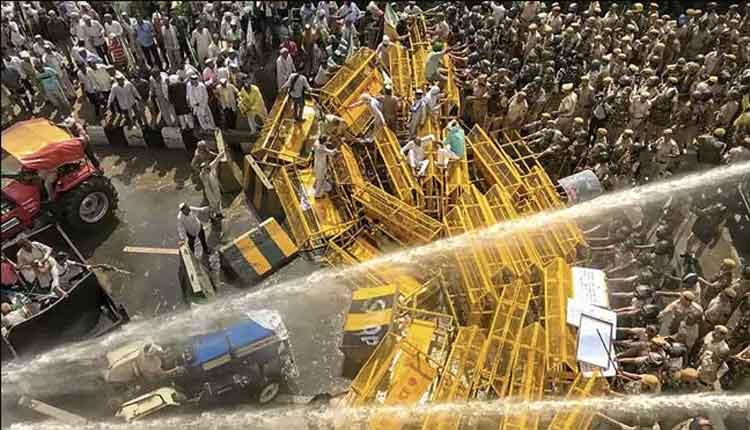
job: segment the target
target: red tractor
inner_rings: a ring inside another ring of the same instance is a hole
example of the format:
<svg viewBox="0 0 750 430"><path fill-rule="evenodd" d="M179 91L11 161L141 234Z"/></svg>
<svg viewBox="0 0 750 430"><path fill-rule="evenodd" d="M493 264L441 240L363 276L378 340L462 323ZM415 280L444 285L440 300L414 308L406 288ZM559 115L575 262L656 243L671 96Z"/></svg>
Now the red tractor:
<svg viewBox="0 0 750 430"><path fill-rule="evenodd" d="M12 239L21 231L34 230L58 218L73 229L81 231L96 229L100 224L113 218L118 201L117 193L110 180L97 169L85 155L84 142L72 136L68 131L53 124L45 119L34 119L18 123L2 132L2 228L0 236L4 241Z"/></svg>

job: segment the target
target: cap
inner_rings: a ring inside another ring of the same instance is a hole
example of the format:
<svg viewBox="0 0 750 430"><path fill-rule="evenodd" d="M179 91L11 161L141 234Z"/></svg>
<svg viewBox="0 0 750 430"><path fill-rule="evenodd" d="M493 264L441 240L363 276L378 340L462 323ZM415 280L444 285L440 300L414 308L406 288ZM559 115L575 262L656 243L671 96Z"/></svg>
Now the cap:
<svg viewBox="0 0 750 430"><path fill-rule="evenodd" d="M599 134L605 136L608 134L607 129L603 128L598 128L597 130L597 134Z"/></svg>
<svg viewBox="0 0 750 430"><path fill-rule="evenodd" d="M566 83L562 85L562 90L568 92L568 91L572 91L573 87L573 83Z"/></svg>
<svg viewBox="0 0 750 430"><path fill-rule="evenodd" d="M119 71L117 71L115 75L115 79L125 79L125 75L123 74Z"/></svg>
<svg viewBox="0 0 750 430"><path fill-rule="evenodd" d="M728 329L726 326L722 325L716 325L714 328L715 331L719 333L726 334L724 335L728 334Z"/></svg>
<svg viewBox="0 0 750 430"><path fill-rule="evenodd" d="M642 382L648 386L655 389L660 387L660 382L658 378L654 375L649 374L645 374L640 376L641 382Z"/></svg>
<svg viewBox="0 0 750 430"><path fill-rule="evenodd" d="M732 269L736 268L736 263L733 259L727 258L722 260L721 266L726 267L724 268ZM715 135L717 130L724 130L722 129L718 129L714 131Z"/></svg>
<svg viewBox="0 0 750 430"><path fill-rule="evenodd" d="M665 346L668 345L667 339L661 336L656 336L652 338L651 337L651 342L654 344L661 346Z"/></svg>
<svg viewBox="0 0 750 430"><path fill-rule="evenodd" d="M192 80L196 80L198 79L198 75L194 73L193 73L188 77Z"/></svg>
<svg viewBox="0 0 750 430"><path fill-rule="evenodd" d="M228 81L227 82L227 78L221 78L219 81L219 82L221 85L225 85Z"/></svg>
<svg viewBox="0 0 750 430"><path fill-rule="evenodd" d="M681 293L681 297L691 302L694 300L695 300L695 294L691 291L685 291Z"/></svg>
<svg viewBox="0 0 750 430"><path fill-rule="evenodd" d="M186 207L187 207L187 204L185 202L181 202L179 205L179 209L181 210Z"/></svg>
<svg viewBox="0 0 750 430"><path fill-rule="evenodd" d="M280 53L281 54L285 54L289 52L287 48L281 48Z"/></svg>
<svg viewBox="0 0 750 430"><path fill-rule="evenodd" d="M623 131L623 134L628 135L633 135L634 133L634 131L633 130L628 128Z"/></svg>
<svg viewBox="0 0 750 430"><path fill-rule="evenodd" d="M574 120L575 123L578 124L582 124L584 123L584 119L581 117L575 117Z"/></svg>
<svg viewBox="0 0 750 430"><path fill-rule="evenodd" d="M675 373L675 378L679 381L690 382L697 381L699 374L697 370L693 368L685 368Z"/></svg>

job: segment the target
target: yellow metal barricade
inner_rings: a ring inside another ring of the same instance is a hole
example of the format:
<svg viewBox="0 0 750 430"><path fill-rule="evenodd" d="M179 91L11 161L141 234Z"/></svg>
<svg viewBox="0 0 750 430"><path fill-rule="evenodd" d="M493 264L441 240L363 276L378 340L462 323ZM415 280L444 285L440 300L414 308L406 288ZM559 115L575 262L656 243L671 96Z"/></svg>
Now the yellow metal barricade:
<svg viewBox="0 0 750 430"><path fill-rule="evenodd" d="M383 78L376 65L375 52L368 48L363 47L350 57L331 79L321 88L320 97L321 105L325 108L339 116L349 125L349 131L356 136L363 136L373 119L366 104L352 108L348 107L359 100L361 95L367 93L373 96L380 93L383 87Z"/></svg>
<svg viewBox="0 0 750 430"><path fill-rule="evenodd" d="M437 150L442 139L443 130L439 126L439 121L432 116L429 116L417 131L417 137L422 138L428 136L432 136L433 140L424 144L425 157L429 164L426 169L424 176L420 178L420 184L423 191L424 199L422 207L425 213L436 219L442 219L448 210L448 194L445 187L445 178L442 172L437 166Z"/></svg>
<svg viewBox="0 0 750 430"><path fill-rule="evenodd" d="M411 62L412 84L415 89L420 88L424 89L426 83L424 70L427 56L431 48L431 44L427 30L426 21L424 16L420 15L409 19L407 23L408 34L411 50Z"/></svg>
<svg viewBox="0 0 750 430"><path fill-rule="evenodd" d="M545 339L544 330L539 323L535 323L523 329L519 342L519 349L511 383L508 392L508 396L514 399L526 401L537 401L542 399L545 380ZM524 412L503 417L500 430L538 430L540 414Z"/></svg>
<svg viewBox="0 0 750 430"><path fill-rule="evenodd" d="M350 390L344 401L344 405L352 407L365 405L373 401L378 389L391 366L395 353L397 352L398 340L395 334L388 332L365 364L360 370L350 385Z"/></svg>
<svg viewBox="0 0 750 430"><path fill-rule="evenodd" d="M354 223L355 219L350 208L344 201L333 201L331 197L314 198L313 190L314 176L312 170L280 169L272 181L282 206L295 241L301 250L308 250L322 248L326 244L326 239L332 237L341 232Z"/></svg>
<svg viewBox="0 0 750 430"><path fill-rule="evenodd" d="M406 330L406 336L398 343L398 351L390 375L389 386L385 388L383 406L410 405L417 403L427 391L437 375L436 369L430 362L428 355L436 327L432 321L414 320ZM403 424L400 419L388 414L377 416L371 420L369 428L376 430L398 430L402 428Z"/></svg>
<svg viewBox="0 0 750 430"><path fill-rule="evenodd" d="M588 430L590 426L596 411L581 405L568 410L564 410L557 413L548 427L548 430ZM598 381L596 377L585 378L580 373L573 383L571 388L565 398L567 400L581 400L590 396L597 386Z"/></svg>
<svg viewBox="0 0 750 430"><path fill-rule="evenodd" d="M460 276L460 287L465 297L468 315L466 315L468 324L480 324L493 313L491 306L496 298L496 292L492 280L492 275L489 271L489 263L487 254L475 246L470 249L462 249L452 252L452 256L458 268ZM458 205L446 214L444 221L446 232L449 237L453 237L468 233L472 230L463 206Z"/></svg>
<svg viewBox="0 0 750 430"><path fill-rule="evenodd" d="M378 286L357 288L352 294L350 307L345 320L343 336L340 348L344 355L343 368L343 376L348 377L354 377L373 352L375 348L389 331L393 321L395 308L397 301L397 286L392 284Z"/></svg>
<svg viewBox="0 0 750 430"><path fill-rule="evenodd" d="M352 266L375 258L383 254L368 233L363 227L354 231L348 230L329 240L327 250L323 257L324 261L335 267ZM354 288L392 284L399 286L399 292L405 301L420 292L424 293L425 285L413 277L406 274L398 267L377 267L357 271L351 274L348 281Z"/></svg>
<svg viewBox="0 0 750 430"><path fill-rule="evenodd" d="M356 157L350 146L343 142L338 148L339 154L332 159L333 182L338 186L362 186L365 181Z"/></svg>
<svg viewBox="0 0 750 430"><path fill-rule="evenodd" d="M485 337L478 326L472 326L459 328L450 353L441 374L439 383L430 401L437 403L444 402L464 401L469 398L471 387L471 380L480 359L480 353ZM458 429L462 415L453 413L436 413L428 415L422 427L423 430L441 430Z"/></svg>
<svg viewBox="0 0 750 430"><path fill-rule="evenodd" d="M481 177L490 187L497 185L506 193L511 197L513 206L517 206L519 194L523 193L523 182L520 173L515 165L498 147L489 137L483 129L476 124L467 136L468 144L466 149L472 153L474 162Z"/></svg>
<svg viewBox="0 0 750 430"><path fill-rule="evenodd" d="M401 114L404 115L408 112L408 104L405 100L413 98L412 79L411 75L409 51L402 45L398 43L391 43L387 52L388 63L386 68L391 78L393 85L393 94L398 97L402 98L402 107Z"/></svg>
<svg viewBox="0 0 750 430"><path fill-rule="evenodd" d="M455 72L453 61L448 53L443 55L443 59L446 69L446 79L442 86L442 90L444 94L444 100L443 111L445 116L454 117L459 116L461 111L461 98L459 90L456 83Z"/></svg>
<svg viewBox="0 0 750 430"><path fill-rule="evenodd" d="M527 256L523 250L523 239L519 240L515 237L510 237L494 242L484 247L488 262L489 271L492 275L496 286L502 285L500 270L510 270L515 277L523 276L529 268ZM458 200L457 205L464 208L471 230L477 230L493 227L498 221L495 217L488 199L473 185L466 187Z"/></svg>
<svg viewBox="0 0 750 430"><path fill-rule="evenodd" d="M314 101L308 99L303 110L303 121L299 122L295 121L293 116L291 99L286 95L277 99L259 136L251 152L255 159L264 163L286 164L291 163L305 163L307 157L302 155L305 151L305 143L316 121L317 108Z"/></svg>
<svg viewBox="0 0 750 430"><path fill-rule="evenodd" d="M577 369L576 354L576 338L574 332L566 323L566 317L567 301L570 296L572 279L570 267L562 258L558 257L543 268L544 298L544 318L546 341L546 348L548 355L548 370L560 372L560 365L565 365L570 369Z"/></svg>
<svg viewBox="0 0 750 430"><path fill-rule="evenodd" d="M387 128L380 128L374 132L374 143L386 170L390 186L396 196L403 201L413 206L423 199L421 189L400 151L401 149L394 132Z"/></svg>
<svg viewBox="0 0 750 430"><path fill-rule="evenodd" d="M496 396L501 398L507 396L511 373L516 361L517 354L520 346L519 341L527 314L531 297L530 289L519 279L503 289L502 294L498 301L488 333L487 340L482 347L481 356L483 358L482 365L478 367L474 377L472 390L476 397L480 392L485 397L493 391Z"/></svg>
<svg viewBox="0 0 750 430"><path fill-rule="evenodd" d="M356 189L353 197L364 209L366 216L374 222L380 223L384 232L401 244L408 245L427 244L438 238L442 230L442 224L372 184L367 183L362 187Z"/></svg>

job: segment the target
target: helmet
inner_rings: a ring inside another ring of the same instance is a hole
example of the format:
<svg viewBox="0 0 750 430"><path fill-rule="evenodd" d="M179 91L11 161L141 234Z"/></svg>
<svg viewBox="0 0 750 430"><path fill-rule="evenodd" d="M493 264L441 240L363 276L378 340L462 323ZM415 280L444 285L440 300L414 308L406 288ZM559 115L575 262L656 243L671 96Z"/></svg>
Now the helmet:
<svg viewBox="0 0 750 430"><path fill-rule="evenodd" d="M643 299L645 298L649 298L653 297L654 291L652 287L648 285L638 285L635 289L635 297Z"/></svg>
<svg viewBox="0 0 750 430"><path fill-rule="evenodd" d="M651 284L649 283L653 281L653 273L649 270L641 270L638 275L637 279L640 284L646 285Z"/></svg>
<svg viewBox="0 0 750 430"><path fill-rule="evenodd" d="M659 240L656 244L654 249L654 253L657 255L664 255L669 254L673 247L672 243L669 242L671 241L665 240Z"/></svg>
<svg viewBox="0 0 750 430"><path fill-rule="evenodd" d="M698 280L698 275L695 273L688 273L683 276L682 281L683 284L691 285L696 283Z"/></svg>
<svg viewBox="0 0 750 430"><path fill-rule="evenodd" d="M671 234L670 230L668 226L664 224L660 224L657 228L655 232L657 239L664 240L670 238Z"/></svg>
<svg viewBox="0 0 750 430"><path fill-rule="evenodd" d="M640 316L645 320L656 320L657 317L660 311L660 306L653 304L649 304L642 307L640 311Z"/></svg>
<svg viewBox="0 0 750 430"><path fill-rule="evenodd" d="M669 356L673 358L684 357L687 353L687 347L683 343L675 342L669 345L668 352Z"/></svg>

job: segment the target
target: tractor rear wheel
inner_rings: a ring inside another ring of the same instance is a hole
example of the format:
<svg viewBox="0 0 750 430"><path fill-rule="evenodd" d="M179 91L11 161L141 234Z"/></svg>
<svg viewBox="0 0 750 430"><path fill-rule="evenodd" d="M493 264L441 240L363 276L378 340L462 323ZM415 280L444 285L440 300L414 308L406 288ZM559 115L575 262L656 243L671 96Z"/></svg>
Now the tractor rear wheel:
<svg viewBox="0 0 750 430"><path fill-rule="evenodd" d="M62 213L67 224L75 230L90 230L101 223L112 218L117 207L118 201L117 192L108 178L96 175L91 177L63 195L61 201Z"/></svg>

